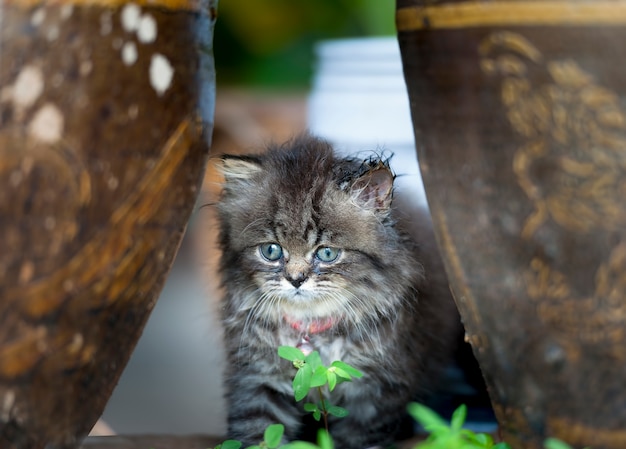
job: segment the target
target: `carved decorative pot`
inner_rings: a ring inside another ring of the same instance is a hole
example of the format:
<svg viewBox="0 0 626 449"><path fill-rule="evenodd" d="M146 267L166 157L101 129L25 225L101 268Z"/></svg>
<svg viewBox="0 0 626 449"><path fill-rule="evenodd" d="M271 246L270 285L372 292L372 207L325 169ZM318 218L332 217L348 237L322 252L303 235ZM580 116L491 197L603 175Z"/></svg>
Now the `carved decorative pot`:
<svg viewBox="0 0 626 449"><path fill-rule="evenodd" d="M212 33L216 7L214 0L159 0L128 2L121 0L0 0L0 270L0 448L74 448L97 420L131 353L159 293L179 245L198 192L208 152L214 110L214 72L212 54Z"/></svg>
<svg viewBox="0 0 626 449"><path fill-rule="evenodd" d="M626 1L439 1L397 0L397 25L421 168L437 234L457 303L488 386L503 437L515 448L537 449L549 435L563 439L576 447L621 449L626 447L626 80L621 62L626 55Z"/></svg>

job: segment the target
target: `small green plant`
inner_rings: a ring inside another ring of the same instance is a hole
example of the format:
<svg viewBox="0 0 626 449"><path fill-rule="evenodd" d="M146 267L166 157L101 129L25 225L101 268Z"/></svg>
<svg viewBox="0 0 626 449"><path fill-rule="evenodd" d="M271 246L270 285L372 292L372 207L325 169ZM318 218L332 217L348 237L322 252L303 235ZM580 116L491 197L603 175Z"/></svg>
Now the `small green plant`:
<svg viewBox="0 0 626 449"><path fill-rule="evenodd" d="M328 416L344 417L348 415L348 410L332 404L324 395L324 387L331 393L338 384L362 377L362 372L342 361L335 361L328 367L324 365L318 352L314 351L306 356L298 347L280 346L277 353L281 358L291 361L296 370L292 385L296 403L306 398L312 389L316 389L319 400L317 403L304 403L304 410L311 413L317 421L324 420L324 429L319 429L317 444L301 441L295 441L280 445L285 431L283 424L274 424L267 427L264 433L263 441L245 449L334 449L334 445L328 430ZM409 413L429 434L426 440L417 444L414 449L511 449L510 445L504 442L495 443L490 434L478 433L463 428L467 415L467 407L463 404L455 410L449 423L428 407L412 402L408 407ZM549 438L544 443L545 449L573 449L568 444L553 438ZM226 440L213 449L241 449L242 443L235 440Z"/></svg>
<svg viewBox="0 0 626 449"><path fill-rule="evenodd" d="M303 441L296 441L288 443L279 449L334 449L334 445L329 433L324 429L319 429L317 436L317 444L312 443Z"/></svg>
<svg viewBox="0 0 626 449"><path fill-rule="evenodd" d="M292 362L297 371L292 382L295 401L299 402L307 396L311 389L317 389L319 403L304 403L304 411L310 412L317 421L323 418L324 424L324 429L320 429L317 436L317 445L309 442L295 441L280 446L284 432L284 426L280 424L274 424L267 427L264 433L263 441L256 445L245 448L247 449L334 449L334 445L328 430L328 416L345 417L349 413L346 409L332 404L328 399L324 397L323 390L326 386L331 393L338 384L362 377L362 372L342 361L335 361L328 367L324 365L318 352L314 351L306 355L298 348L286 346L280 346L277 353L280 357ZM241 449L242 443L238 440L227 440L218 445L213 449Z"/></svg>
<svg viewBox="0 0 626 449"><path fill-rule="evenodd" d="M424 441L418 444L414 449L511 449L507 443L502 442L496 444L490 435L482 433L474 433L473 431L463 428L467 414L467 407L462 405L456 409L449 424L434 411L420 404L412 403L408 407L408 411L415 420L422 425L429 434L428 438Z"/></svg>
<svg viewBox="0 0 626 449"><path fill-rule="evenodd" d="M560 440L553 438L549 438L545 440L544 445L545 449L573 449L570 445ZM591 449L589 448L584 448L587 449Z"/></svg>
<svg viewBox="0 0 626 449"><path fill-rule="evenodd" d="M307 397L312 388L316 388L319 401L315 403L308 402L304 404L304 410L311 413L318 422L323 418L325 429L328 437L328 416L344 417L348 415L348 410L332 404L323 394L323 389L326 385L331 393L338 384L362 377L362 372L342 361L333 361L329 367L324 365L318 352L314 351L306 355L296 347L282 346L278 349L278 355L282 358L292 362L297 371L292 384L296 403Z"/></svg>
<svg viewBox="0 0 626 449"><path fill-rule="evenodd" d="M429 435L426 440L416 445L414 449L511 449L510 445L505 442L495 443L490 435L482 433L476 433L463 427L467 414L467 409L465 405L461 405L455 410L449 424L435 412L427 407L416 403L410 403L407 410L415 420L422 425ZM573 449L570 445L560 440L553 438L547 438L544 443L545 449Z"/></svg>
<svg viewBox="0 0 626 449"><path fill-rule="evenodd" d="M243 444L239 441L235 440L225 440L225 441L217 445L214 449L239 449L242 445Z"/></svg>
<svg viewBox="0 0 626 449"><path fill-rule="evenodd" d="M284 426L281 424L274 424L268 426L264 432L264 437L262 442L257 445L250 446L246 449L275 449L279 447L284 433ZM213 449L240 449L242 445L241 441L233 440L226 440Z"/></svg>

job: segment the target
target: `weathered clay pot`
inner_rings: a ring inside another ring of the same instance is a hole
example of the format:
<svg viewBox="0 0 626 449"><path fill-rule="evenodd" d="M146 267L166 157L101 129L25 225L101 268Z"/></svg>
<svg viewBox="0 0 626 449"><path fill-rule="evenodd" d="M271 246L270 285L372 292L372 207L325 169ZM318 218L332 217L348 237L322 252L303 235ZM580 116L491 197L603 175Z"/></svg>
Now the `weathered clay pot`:
<svg viewBox="0 0 626 449"><path fill-rule="evenodd" d="M397 24L422 173L437 232L454 293L476 355L484 373L503 436L516 448L540 448L546 436L556 436L578 447L622 449L626 444L626 78L619 62L626 56L626 1L439 1L397 0Z"/></svg>
<svg viewBox="0 0 626 449"><path fill-rule="evenodd" d="M98 418L132 351L166 277L190 216L203 174L210 140L214 102L214 72L211 46L215 7L213 0L89 1L4 0L0 1L0 270L0 448L75 447Z"/></svg>

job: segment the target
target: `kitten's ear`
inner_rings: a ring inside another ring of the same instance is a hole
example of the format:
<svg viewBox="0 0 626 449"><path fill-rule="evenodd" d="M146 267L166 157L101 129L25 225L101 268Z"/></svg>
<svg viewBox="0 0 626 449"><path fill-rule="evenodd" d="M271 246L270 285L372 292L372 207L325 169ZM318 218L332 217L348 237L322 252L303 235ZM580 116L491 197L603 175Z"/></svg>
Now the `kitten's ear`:
<svg viewBox="0 0 626 449"><path fill-rule="evenodd" d="M378 211L387 211L390 207L392 199L393 185L394 176L390 169L385 166L381 166L364 174L354 182L351 188L353 197L359 205Z"/></svg>
<svg viewBox="0 0 626 449"><path fill-rule="evenodd" d="M260 172L262 168L260 161L252 156L240 156L224 155L221 159L221 164L218 165L218 168L227 181L244 181L252 178L255 174Z"/></svg>

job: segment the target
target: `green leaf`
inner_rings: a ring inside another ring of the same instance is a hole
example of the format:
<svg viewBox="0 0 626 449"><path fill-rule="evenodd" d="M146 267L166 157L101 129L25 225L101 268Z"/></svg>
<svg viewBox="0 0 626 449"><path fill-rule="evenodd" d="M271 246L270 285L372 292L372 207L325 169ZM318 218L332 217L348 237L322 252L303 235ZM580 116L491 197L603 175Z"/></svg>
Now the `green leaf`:
<svg viewBox="0 0 626 449"><path fill-rule="evenodd" d="M297 360L305 361L305 357L301 350L295 347L287 346L280 346L278 349L278 355L282 358L293 362Z"/></svg>
<svg viewBox="0 0 626 449"><path fill-rule="evenodd" d="M419 442L415 449L475 449L475 446L469 445L461 440L458 436L454 436L449 434L445 434L441 436L436 437L431 434L425 442L420 443Z"/></svg>
<svg viewBox="0 0 626 449"><path fill-rule="evenodd" d="M332 393L337 383L337 377L334 371L328 370L327 373L327 378L329 389Z"/></svg>
<svg viewBox="0 0 626 449"><path fill-rule="evenodd" d="M453 413L450 426L453 432L459 432L462 428L467 416L467 407L462 403Z"/></svg>
<svg viewBox="0 0 626 449"><path fill-rule="evenodd" d="M254 445L253 446L249 446L245 449L262 449L260 445Z"/></svg>
<svg viewBox="0 0 626 449"><path fill-rule="evenodd" d="M347 381L351 381L353 379L352 378L349 373L348 373L344 370L340 368L335 366L332 366L328 369L333 371L338 377L339 382Z"/></svg>
<svg viewBox="0 0 626 449"><path fill-rule="evenodd" d="M497 443L499 444L494 445L492 449L512 449L510 445L508 443L504 442Z"/></svg>
<svg viewBox="0 0 626 449"><path fill-rule="evenodd" d="M333 405L327 405L327 411L330 415L335 416L341 418L348 416L348 410L345 409L341 407Z"/></svg>
<svg viewBox="0 0 626 449"><path fill-rule="evenodd" d="M319 368L317 367L323 366L323 364L320 356L318 351L314 351L305 357L305 361L309 364L310 364L313 372L314 372Z"/></svg>
<svg viewBox="0 0 626 449"><path fill-rule="evenodd" d="M346 363L341 361L335 361L330 365L333 367L339 368L345 372L349 375L353 377L360 378L363 376L363 373L357 369Z"/></svg>
<svg viewBox="0 0 626 449"><path fill-rule="evenodd" d="M407 408L412 417L417 421L429 432L439 432L446 429L449 433L450 428L445 420L432 410L418 403L410 403Z"/></svg>
<svg viewBox="0 0 626 449"><path fill-rule="evenodd" d="M329 369L322 365L317 367L313 373L310 384L310 388L319 387L325 385L327 381L327 370Z"/></svg>
<svg viewBox="0 0 626 449"><path fill-rule="evenodd" d="M471 447L476 448L492 448L494 444L493 439L490 435L482 433L475 433L469 430L462 430L460 434L455 435L461 435L464 439L464 441L471 443Z"/></svg>
<svg viewBox="0 0 626 449"><path fill-rule="evenodd" d="M304 406L304 410L312 413L314 418L316 421L320 421L321 417L321 411L317 405L318 404L310 403L305 403Z"/></svg>
<svg viewBox="0 0 626 449"><path fill-rule="evenodd" d="M303 407L305 411L310 412L314 412L314 411L319 409L320 408L316 405L318 404L310 403L305 403Z"/></svg>
<svg viewBox="0 0 626 449"><path fill-rule="evenodd" d="M328 432L324 429L320 429L318 432L317 439L318 446L322 449L334 449L334 445L331 437Z"/></svg>
<svg viewBox="0 0 626 449"><path fill-rule="evenodd" d="M570 445L558 439L554 438L549 438L544 441L544 447L547 449L572 449Z"/></svg>
<svg viewBox="0 0 626 449"><path fill-rule="evenodd" d="M316 445L312 443L303 441L292 441L280 447L283 449L318 449L320 448Z"/></svg>
<svg viewBox="0 0 626 449"><path fill-rule="evenodd" d="M492 448L493 444L493 439L490 435L482 433L475 433L469 430L461 430L461 435L466 438L466 440L472 443L477 445L482 448Z"/></svg>
<svg viewBox="0 0 626 449"><path fill-rule="evenodd" d="M265 429L264 436L264 440L267 445L270 449L275 449L279 446L284 433L284 426L281 424L272 424Z"/></svg>
<svg viewBox="0 0 626 449"><path fill-rule="evenodd" d="M235 440L226 440L218 446L222 449L239 449L242 445L243 444L239 441Z"/></svg>
<svg viewBox="0 0 626 449"><path fill-rule="evenodd" d="M311 387L310 388L312 374L310 364L306 364L297 371L292 384L296 403L306 397Z"/></svg>

